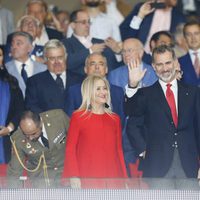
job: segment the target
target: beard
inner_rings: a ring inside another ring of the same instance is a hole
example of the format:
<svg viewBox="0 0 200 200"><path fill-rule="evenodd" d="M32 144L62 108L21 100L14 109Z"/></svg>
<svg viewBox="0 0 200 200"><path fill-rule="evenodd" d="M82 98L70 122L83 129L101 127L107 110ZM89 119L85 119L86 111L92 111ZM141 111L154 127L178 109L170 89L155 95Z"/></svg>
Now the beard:
<svg viewBox="0 0 200 200"><path fill-rule="evenodd" d="M156 73L159 78L160 79L164 82L167 83L171 82L173 79L174 81L174 79L176 76L176 70L174 67L172 70L165 72L157 74L159 73Z"/></svg>

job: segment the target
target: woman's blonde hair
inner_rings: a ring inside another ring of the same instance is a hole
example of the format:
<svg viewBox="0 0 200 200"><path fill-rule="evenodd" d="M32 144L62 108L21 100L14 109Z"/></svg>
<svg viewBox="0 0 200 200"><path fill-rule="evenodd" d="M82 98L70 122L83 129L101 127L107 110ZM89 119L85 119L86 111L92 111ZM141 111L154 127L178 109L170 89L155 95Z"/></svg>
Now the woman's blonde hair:
<svg viewBox="0 0 200 200"><path fill-rule="evenodd" d="M92 106L92 100L95 99L95 95L96 85L97 81L102 80L105 84L106 87L108 91L108 96L107 101L104 108L104 111L109 114L110 113L112 113L111 102L110 91L110 87L108 82L106 78L98 75L90 75L84 80L81 86L82 102L82 103L78 110L85 110L86 112L91 110Z"/></svg>

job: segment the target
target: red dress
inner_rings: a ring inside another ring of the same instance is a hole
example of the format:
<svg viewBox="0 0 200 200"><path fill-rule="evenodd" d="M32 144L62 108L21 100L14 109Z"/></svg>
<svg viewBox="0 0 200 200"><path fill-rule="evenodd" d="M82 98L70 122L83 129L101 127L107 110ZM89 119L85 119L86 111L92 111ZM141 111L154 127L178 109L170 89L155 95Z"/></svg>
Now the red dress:
<svg viewBox="0 0 200 200"><path fill-rule="evenodd" d="M121 125L119 116L115 114L96 114L89 112L83 115L84 111L78 111L74 112L71 119L67 137L65 157L64 168L62 176L64 178L72 177L87 178L123 178L127 177L125 164L123 155L122 146Z"/></svg>

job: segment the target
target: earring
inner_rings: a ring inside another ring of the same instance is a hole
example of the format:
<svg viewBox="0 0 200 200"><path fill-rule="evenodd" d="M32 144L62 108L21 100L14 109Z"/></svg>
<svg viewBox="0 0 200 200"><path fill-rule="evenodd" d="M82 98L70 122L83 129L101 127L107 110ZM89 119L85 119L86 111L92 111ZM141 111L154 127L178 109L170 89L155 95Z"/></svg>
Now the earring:
<svg viewBox="0 0 200 200"><path fill-rule="evenodd" d="M105 104L105 108L109 108L110 107L106 102Z"/></svg>

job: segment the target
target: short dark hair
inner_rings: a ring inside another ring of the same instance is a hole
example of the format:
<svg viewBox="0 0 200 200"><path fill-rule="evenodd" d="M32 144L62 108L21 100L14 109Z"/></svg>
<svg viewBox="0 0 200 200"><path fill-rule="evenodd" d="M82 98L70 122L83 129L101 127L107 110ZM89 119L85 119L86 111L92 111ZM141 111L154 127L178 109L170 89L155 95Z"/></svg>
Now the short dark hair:
<svg viewBox="0 0 200 200"><path fill-rule="evenodd" d="M86 12L82 9L80 9L73 11L70 15L70 22L73 22L77 20L77 16L79 12Z"/></svg>
<svg viewBox="0 0 200 200"><path fill-rule="evenodd" d="M163 34L164 35L171 39L172 43L173 46L174 44L174 39L172 34L168 31L159 31L155 33L151 36L150 40L150 44L151 46L151 41L153 41L157 42L160 38Z"/></svg>
<svg viewBox="0 0 200 200"><path fill-rule="evenodd" d="M27 110L23 112L20 119L20 122L26 119L30 119L34 122L37 127L40 127L41 123L41 119L39 114L35 112L29 111L31 110Z"/></svg>
<svg viewBox="0 0 200 200"><path fill-rule="evenodd" d="M200 27L200 23L198 21L194 20L188 22L184 25L183 30L184 37L186 34L186 29L189 25L190 26L196 25Z"/></svg>
<svg viewBox="0 0 200 200"><path fill-rule="evenodd" d="M155 55L158 54L162 54L166 52L170 52L172 55L172 57L175 61L176 57L175 52L173 48L173 47L166 45L161 45L159 46L154 48L152 54L152 63L155 63Z"/></svg>
<svg viewBox="0 0 200 200"><path fill-rule="evenodd" d="M18 32L14 32L12 36L12 39L17 36L22 36L26 38L27 38L28 41L31 45L33 42L33 38L29 33L20 31L16 31Z"/></svg>

